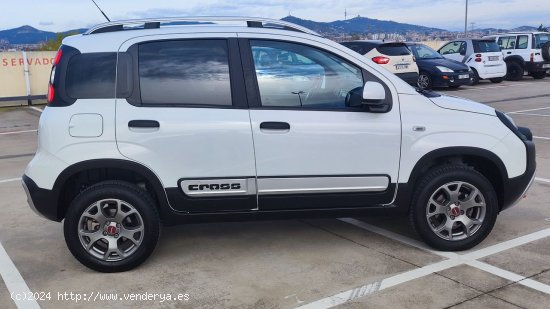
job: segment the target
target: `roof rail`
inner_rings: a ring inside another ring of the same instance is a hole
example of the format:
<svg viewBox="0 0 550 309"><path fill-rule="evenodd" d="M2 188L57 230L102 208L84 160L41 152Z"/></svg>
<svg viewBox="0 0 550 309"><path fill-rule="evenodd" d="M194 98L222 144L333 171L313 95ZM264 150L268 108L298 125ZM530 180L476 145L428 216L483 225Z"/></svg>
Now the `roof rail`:
<svg viewBox="0 0 550 309"><path fill-rule="evenodd" d="M147 29L160 28L162 23L165 26L185 25L186 23L190 25L203 24L212 24L218 22L246 22L246 26L250 28L263 28L278 29L294 31L320 36L318 33L307 28L288 22L281 20L250 17L230 17L224 16L220 17L205 16L201 17L185 17L163 18L140 19L124 20L104 23L94 26L85 32L86 35L90 34L110 32L120 31L134 29Z"/></svg>

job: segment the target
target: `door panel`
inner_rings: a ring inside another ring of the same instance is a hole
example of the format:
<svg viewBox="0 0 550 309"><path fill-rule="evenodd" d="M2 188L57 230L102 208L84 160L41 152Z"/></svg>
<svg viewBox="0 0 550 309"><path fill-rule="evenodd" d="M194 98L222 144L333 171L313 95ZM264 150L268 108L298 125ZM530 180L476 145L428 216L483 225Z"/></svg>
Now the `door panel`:
<svg viewBox="0 0 550 309"><path fill-rule="evenodd" d="M232 55L231 48L238 48L225 39L229 34L210 34L213 40L186 40L186 36L170 35L144 39L135 39L122 45L120 51L129 50L135 64L133 75L139 82L134 84L134 92L139 90L137 103L134 99L117 99L116 130L118 147L121 154L146 166L156 173L166 189L172 209L180 211L204 212L230 210L257 209L255 188L250 192L232 183L256 177L252 136L248 109L240 107L247 104L238 93L245 93L241 74L233 74L234 68L240 68L240 60Z"/></svg>
<svg viewBox="0 0 550 309"><path fill-rule="evenodd" d="M250 62L257 75L258 106L250 111L250 115L255 147L259 209L327 208L332 207L364 207L390 203L394 197L400 154L401 129L398 102L394 100L395 106L387 113L368 113L365 109L347 106L346 95L365 81L360 68L347 60L318 48L289 42L267 41L251 41ZM302 60L295 63L277 61L279 55L289 53ZM254 57L259 51L270 55L269 62ZM278 128L266 129L265 123L287 124ZM291 83L291 80L301 80L305 83Z"/></svg>

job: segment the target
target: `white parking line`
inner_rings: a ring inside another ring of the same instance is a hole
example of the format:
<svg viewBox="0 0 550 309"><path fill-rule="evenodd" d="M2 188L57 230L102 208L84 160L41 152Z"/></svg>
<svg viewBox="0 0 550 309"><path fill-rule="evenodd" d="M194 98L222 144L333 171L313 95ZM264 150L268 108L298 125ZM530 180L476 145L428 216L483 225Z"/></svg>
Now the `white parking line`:
<svg viewBox="0 0 550 309"><path fill-rule="evenodd" d="M34 106L30 106L28 107L34 110L39 111L41 114L43 111L43 109L38 108Z"/></svg>
<svg viewBox="0 0 550 309"><path fill-rule="evenodd" d="M534 139L549 140L550 140L550 138L548 137L533 136Z"/></svg>
<svg viewBox="0 0 550 309"><path fill-rule="evenodd" d="M0 180L0 183L6 183L10 182L19 181L22 179L20 178L11 178L9 179L4 179Z"/></svg>
<svg viewBox="0 0 550 309"><path fill-rule="evenodd" d="M527 112L543 110L550 109L550 107L541 107L543 108L538 108L522 110L516 111L508 112L505 114L511 114Z"/></svg>
<svg viewBox="0 0 550 309"><path fill-rule="evenodd" d="M27 297L32 294L29 288L14 264L8 255L1 243L0 244L0 274L13 300L18 308L40 308L37 302L31 297Z"/></svg>
<svg viewBox="0 0 550 309"><path fill-rule="evenodd" d="M33 130L28 130L16 131L4 132L0 132L0 135L6 135L17 134L24 133L37 132L37 130L35 129Z"/></svg>
<svg viewBox="0 0 550 309"><path fill-rule="evenodd" d="M541 182L550 183L550 179L543 178L537 177L536 176L535 180Z"/></svg>
<svg viewBox="0 0 550 309"><path fill-rule="evenodd" d="M376 282L365 285L298 307L301 309L311 309L330 308L373 293L378 291L404 283L438 272L460 265L465 264L537 290L550 295L550 286L503 269L478 261L476 259L481 258L523 245L537 240L550 236L550 228L536 232L465 254L458 254L450 252L445 252L429 249L422 243L416 240L394 233L355 219L349 218L339 220L403 243L447 258L449 259L419 268L414 269Z"/></svg>
<svg viewBox="0 0 550 309"><path fill-rule="evenodd" d="M512 114L523 116L533 116L546 117L550 117L550 115L543 114L529 113L517 112Z"/></svg>

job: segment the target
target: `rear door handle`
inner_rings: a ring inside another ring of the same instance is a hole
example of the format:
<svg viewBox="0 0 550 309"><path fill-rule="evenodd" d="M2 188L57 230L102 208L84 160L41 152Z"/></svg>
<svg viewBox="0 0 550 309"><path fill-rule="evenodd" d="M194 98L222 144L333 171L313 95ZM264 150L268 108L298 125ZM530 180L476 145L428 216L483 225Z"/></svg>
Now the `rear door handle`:
<svg viewBox="0 0 550 309"><path fill-rule="evenodd" d="M511 54L511 52L507 52L507 54Z"/></svg>
<svg viewBox="0 0 550 309"><path fill-rule="evenodd" d="M131 128L159 128L160 126L159 122L154 120L131 120L130 122L129 120L128 127Z"/></svg>
<svg viewBox="0 0 550 309"><path fill-rule="evenodd" d="M260 129L269 130L283 130L287 131L290 130L290 124L285 122L262 122L260 125Z"/></svg>

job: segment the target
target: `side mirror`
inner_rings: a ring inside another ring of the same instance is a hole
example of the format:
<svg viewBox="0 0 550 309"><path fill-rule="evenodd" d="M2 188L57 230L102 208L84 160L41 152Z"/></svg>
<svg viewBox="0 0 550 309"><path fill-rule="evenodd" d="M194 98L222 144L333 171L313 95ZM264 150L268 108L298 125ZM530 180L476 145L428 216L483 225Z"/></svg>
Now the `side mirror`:
<svg viewBox="0 0 550 309"><path fill-rule="evenodd" d="M374 104L378 104L383 103L386 97L386 93L384 88L380 83L376 82L372 82L368 81L369 82L366 82L363 88L363 104L369 105Z"/></svg>
<svg viewBox="0 0 550 309"><path fill-rule="evenodd" d="M384 113L389 111L391 106L386 100L386 91L383 85L377 82L373 82L367 81L363 87L362 102L363 106L367 107L370 112L379 113Z"/></svg>

